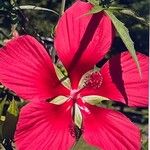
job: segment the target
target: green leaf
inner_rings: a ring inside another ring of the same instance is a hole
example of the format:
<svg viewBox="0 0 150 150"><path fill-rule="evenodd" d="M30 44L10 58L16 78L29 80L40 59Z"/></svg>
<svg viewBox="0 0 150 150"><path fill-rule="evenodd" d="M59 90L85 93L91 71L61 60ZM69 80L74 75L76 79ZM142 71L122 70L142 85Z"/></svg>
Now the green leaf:
<svg viewBox="0 0 150 150"><path fill-rule="evenodd" d="M98 5L96 5L86 14L94 14L102 11L103 9L104 11L104 8Z"/></svg>
<svg viewBox="0 0 150 150"><path fill-rule="evenodd" d="M111 6L107 9L113 11L123 10L125 8L121 7L117 7Z"/></svg>
<svg viewBox="0 0 150 150"><path fill-rule="evenodd" d="M128 50L135 62L137 66L140 76L141 76L141 71L140 67L136 54L133 41L132 40L129 34L129 32L127 28L125 27L124 23L123 23L115 17L115 15L111 12L107 10L105 10L105 11L111 19L117 31L121 38Z"/></svg>
<svg viewBox="0 0 150 150"><path fill-rule="evenodd" d="M1 100L0 105L0 119L1 121L5 121L5 116L2 116L3 110L7 97L6 95L5 98Z"/></svg>
<svg viewBox="0 0 150 150"><path fill-rule="evenodd" d="M2 115L3 109L5 102L5 100L1 100L0 105L0 117Z"/></svg>
<svg viewBox="0 0 150 150"><path fill-rule="evenodd" d="M7 111L11 114L17 117L19 113L18 106L15 100L13 99L10 103L9 107Z"/></svg>
<svg viewBox="0 0 150 150"><path fill-rule="evenodd" d="M33 10L46 11L51 12L59 16L59 15L60 14L55 11L54 10L41 7L39 7L31 5L21 5L23 6L19 6L19 9L26 10ZM14 9L18 9L17 7Z"/></svg>
<svg viewBox="0 0 150 150"><path fill-rule="evenodd" d="M0 38L0 45L3 45L3 42Z"/></svg>
<svg viewBox="0 0 150 150"><path fill-rule="evenodd" d="M99 149L95 147L90 145L86 142L85 142L83 138L81 137L76 143L72 149L70 150L102 150L100 149Z"/></svg>
<svg viewBox="0 0 150 150"><path fill-rule="evenodd" d="M142 149L144 150L148 150L148 140L142 144Z"/></svg>
<svg viewBox="0 0 150 150"><path fill-rule="evenodd" d="M99 0L89 0L87 1L93 5L99 5Z"/></svg>
<svg viewBox="0 0 150 150"><path fill-rule="evenodd" d="M13 5L18 1L16 0L10 0L10 3Z"/></svg>
<svg viewBox="0 0 150 150"><path fill-rule="evenodd" d="M122 13L126 15L130 15L129 16L133 17L142 23L147 24L148 24L144 18L137 16L135 12L129 9L124 9L119 12Z"/></svg>

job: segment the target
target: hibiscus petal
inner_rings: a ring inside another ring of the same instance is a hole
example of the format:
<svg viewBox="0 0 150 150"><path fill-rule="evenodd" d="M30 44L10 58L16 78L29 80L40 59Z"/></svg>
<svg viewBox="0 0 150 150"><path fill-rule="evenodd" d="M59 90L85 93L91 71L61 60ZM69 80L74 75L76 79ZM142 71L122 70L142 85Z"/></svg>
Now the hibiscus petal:
<svg viewBox="0 0 150 150"><path fill-rule="evenodd" d="M70 79L71 77L72 87L76 88L81 77L84 73L93 68L93 67L104 55L109 49L111 45L114 33L113 31L113 27L110 19L106 16L104 12L99 13L92 15L84 15L89 12L92 7L92 5L88 3L80 1L78 1L72 5L64 14L61 19L60 19L56 29L55 46L56 49L60 59L63 63L69 73Z"/></svg>
<svg viewBox="0 0 150 150"><path fill-rule="evenodd" d="M113 57L102 67L101 72L103 79L102 84L100 88L96 90L91 88L89 90L89 88L82 92L83 95L88 95L95 94L103 96L116 101L122 102L129 105L130 106L134 106L147 107L148 103L148 57L142 54L138 53L137 54L137 55L140 65L142 73L142 78L140 78L139 73L138 71L135 63L128 52L124 52L122 53L117 55Z"/></svg>
<svg viewBox="0 0 150 150"><path fill-rule="evenodd" d="M129 119L119 112L99 107L86 104L87 108L88 108L89 112L85 111L82 110L83 116L83 136L84 140L90 144L99 148L101 148L104 150L140 150L140 132L139 130Z"/></svg>
<svg viewBox="0 0 150 150"><path fill-rule="evenodd" d="M16 147L20 150L27 150L31 149L36 150L50 150L48 149L55 150L60 150L58 149L65 150L69 150L73 145L75 141L75 138L71 135L70 130L70 128L72 125L71 111L70 102L67 102L61 105L56 105L45 102L40 102L36 103L32 103L28 104L23 108L22 108L17 126L17 129L15 135L15 139Z"/></svg>
<svg viewBox="0 0 150 150"><path fill-rule="evenodd" d="M18 95L25 99L34 101L43 100L53 97L57 95L61 95L68 94L68 90L60 84L60 82L57 77L55 73L54 67L51 60L43 46L35 39L32 37L28 35L26 35L12 40L4 47L0 49L0 82L12 90Z"/></svg>

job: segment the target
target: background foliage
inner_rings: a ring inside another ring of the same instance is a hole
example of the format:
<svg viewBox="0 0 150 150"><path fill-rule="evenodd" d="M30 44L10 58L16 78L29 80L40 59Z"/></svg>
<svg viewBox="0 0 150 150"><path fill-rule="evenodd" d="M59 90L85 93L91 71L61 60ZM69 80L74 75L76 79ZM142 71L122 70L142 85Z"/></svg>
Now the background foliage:
<svg viewBox="0 0 150 150"><path fill-rule="evenodd" d="M0 43L1 47L4 44L4 40L12 37L12 31L16 28L19 34L23 34L27 33L32 35L38 38L47 48L50 53L54 56L56 55L52 50L54 31L56 25L59 18L60 11L61 5L61 0L0 0ZM7 89L1 85L0 88L0 117L1 115L0 122L0 141L5 148L6 149L11 150L13 146L12 145L13 136L19 110L25 103L25 102L18 97L12 92ZM121 14L116 13L116 15L121 21L125 23L126 27L129 29L131 37L135 44L135 49L147 55L148 55L148 40L149 36L148 29L148 24L139 20L135 18L131 17L131 15ZM129 108L123 105L114 103L106 103L104 107L110 107L118 110L122 112L141 127L143 136L142 141L143 145L142 149L144 150L148 149L147 146L148 141L147 138L147 134L148 126L147 128L148 118L148 113L147 109L137 108L139 109L133 108ZM138 17L143 17L147 21L149 18L149 0L116 0L111 2L113 6L118 6L133 10ZM112 47L112 51L117 52L121 51L126 50L126 48L119 36L117 36ZM91 150L95 150L86 144L81 139L74 149L83 150L81 149ZM36 6L49 9L47 10L37 10L36 7L31 9L28 5ZM65 8L68 8L74 1L72 0L67 0ZM22 6L26 4L26 8L23 10L18 10L18 6ZM53 10L59 13L57 14L50 11Z"/></svg>

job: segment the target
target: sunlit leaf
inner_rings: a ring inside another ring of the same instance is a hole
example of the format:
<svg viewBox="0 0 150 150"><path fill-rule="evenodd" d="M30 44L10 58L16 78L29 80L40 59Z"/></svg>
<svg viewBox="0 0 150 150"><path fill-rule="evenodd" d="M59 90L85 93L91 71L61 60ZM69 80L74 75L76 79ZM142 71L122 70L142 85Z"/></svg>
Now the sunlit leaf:
<svg viewBox="0 0 150 150"><path fill-rule="evenodd" d="M136 15L136 13L132 10L128 9L124 9L120 11L122 13L130 16L135 18L141 22L145 24L147 24L145 19Z"/></svg>
<svg viewBox="0 0 150 150"><path fill-rule="evenodd" d="M102 11L103 9L104 11L104 8L98 5L95 5L87 14L87 15L90 14L94 14Z"/></svg>
<svg viewBox="0 0 150 150"><path fill-rule="evenodd" d="M99 0L89 0L87 1L93 5L99 5Z"/></svg>
<svg viewBox="0 0 150 150"><path fill-rule="evenodd" d="M129 34L129 32L127 28L125 27L124 23L123 23L115 17L115 15L111 12L107 10L104 11L107 13L107 14L111 19L117 31L125 45L130 53L136 64L140 75L141 77L141 71L140 67L136 54L133 41L132 40Z"/></svg>
<svg viewBox="0 0 150 150"><path fill-rule="evenodd" d="M51 9L41 7L30 5L23 5L18 7L23 10L33 10L46 11L51 12L59 16L59 15L60 14L55 11ZM18 9L17 6L16 9Z"/></svg>
<svg viewBox="0 0 150 150"><path fill-rule="evenodd" d="M114 11L123 10L125 8L121 7L110 6L109 9L109 10L113 11L114 9Z"/></svg>
<svg viewBox="0 0 150 150"><path fill-rule="evenodd" d="M16 3L18 1L16 0L10 0L10 2L12 5Z"/></svg>
<svg viewBox="0 0 150 150"><path fill-rule="evenodd" d="M11 114L15 116L18 116L19 110L18 111L18 106L15 100L13 99L10 103L9 107L7 111Z"/></svg>

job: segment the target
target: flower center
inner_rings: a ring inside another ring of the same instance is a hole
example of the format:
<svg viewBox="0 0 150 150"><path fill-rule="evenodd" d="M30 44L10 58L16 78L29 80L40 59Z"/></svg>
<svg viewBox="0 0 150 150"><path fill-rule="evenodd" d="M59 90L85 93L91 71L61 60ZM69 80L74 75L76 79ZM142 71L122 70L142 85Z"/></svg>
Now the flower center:
<svg viewBox="0 0 150 150"><path fill-rule="evenodd" d="M76 99L79 98L80 94L79 96L79 90L78 89L74 89L70 91L70 96L72 99Z"/></svg>
<svg viewBox="0 0 150 150"><path fill-rule="evenodd" d="M100 88L101 84L102 84L103 78L100 72L93 72L89 74L85 77L85 79L84 83L86 87L90 87L95 89Z"/></svg>

